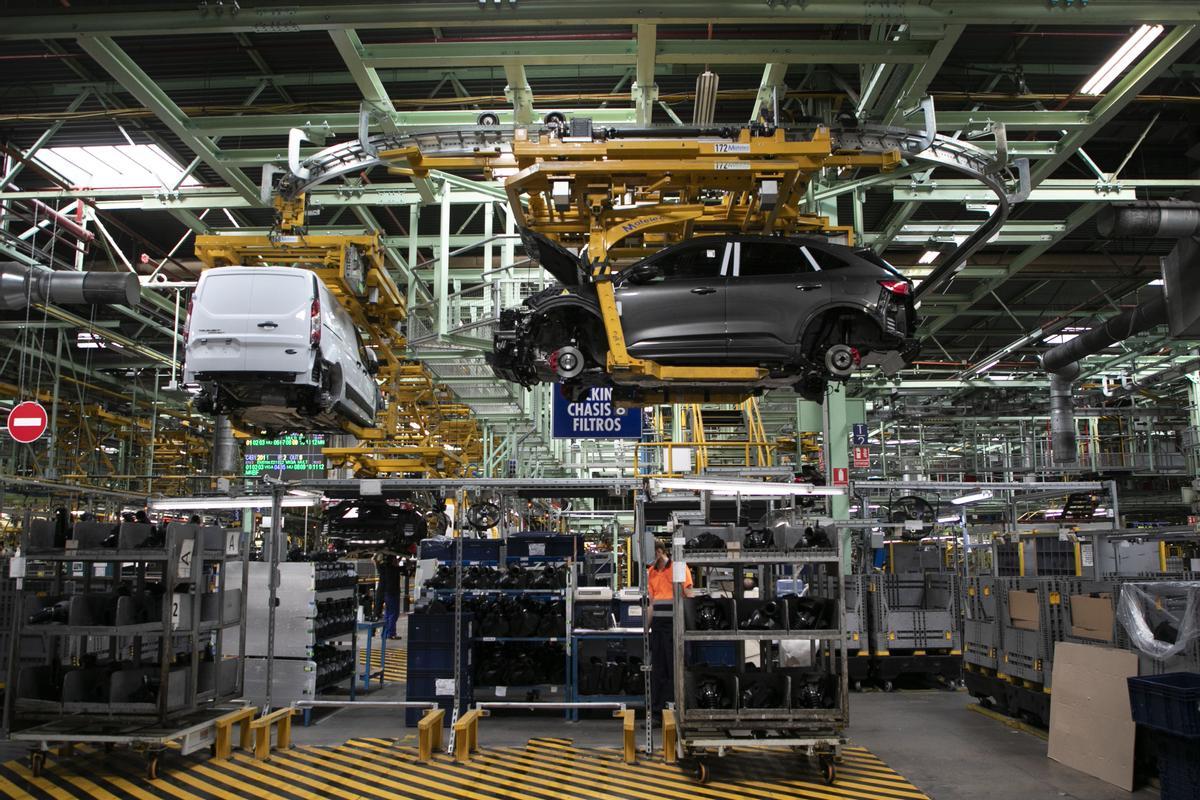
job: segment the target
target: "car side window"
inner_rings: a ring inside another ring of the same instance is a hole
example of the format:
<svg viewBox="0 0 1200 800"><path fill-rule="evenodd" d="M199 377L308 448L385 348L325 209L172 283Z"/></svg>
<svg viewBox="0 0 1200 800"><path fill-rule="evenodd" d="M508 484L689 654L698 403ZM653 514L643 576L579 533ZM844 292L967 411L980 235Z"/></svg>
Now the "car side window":
<svg viewBox="0 0 1200 800"><path fill-rule="evenodd" d="M675 280L720 278L725 245L724 239L708 243L700 241L683 246L664 254L653 263L661 269L666 280Z"/></svg>
<svg viewBox="0 0 1200 800"><path fill-rule="evenodd" d="M744 241L740 245L739 276L752 278L759 277L792 275L816 271L805 256L800 248L789 242Z"/></svg>
<svg viewBox="0 0 1200 800"><path fill-rule="evenodd" d="M806 245L805 248L822 271L838 269L847 266L848 262L840 256L830 251L824 249L818 246L810 245Z"/></svg>

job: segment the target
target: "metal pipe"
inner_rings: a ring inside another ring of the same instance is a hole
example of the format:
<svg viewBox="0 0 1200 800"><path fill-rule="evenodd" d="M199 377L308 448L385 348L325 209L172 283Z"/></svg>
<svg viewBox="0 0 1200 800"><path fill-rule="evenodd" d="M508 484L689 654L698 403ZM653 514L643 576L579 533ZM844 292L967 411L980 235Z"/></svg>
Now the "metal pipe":
<svg viewBox="0 0 1200 800"><path fill-rule="evenodd" d="M1079 360L1099 352L1117 342L1166 322L1167 308L1165 294L1159 289L1152 299L1109 319L1084 333L1051 349L1041 356L1041 365L1051 376L1051 428L1053 459L1058 464L1073 463L1076 458L1076 436L1072 392L1072 383L1080 373Z"/></svg>
<svg viewBox="0 0 1200 800"><path fill-rule="evenodd" d="M229 417L225 415L217 415L214 420L213 433L213 473L220 475L232 475L237 472L238 450L238 444L233 432L233 428Z"/></svg>
<svg viewBox="0 0 1200 800"><path fill-rule="evenodd" d="M1102 238L1125 237L1185 237L1200 233L1200 203L1184 201L1140 201L1129 204L1112 205L1101 210L1096 217L1097 231Z"/></svg>
<svg viewBox="0 0 1200 800"><path fill-rule="evenodd" d="M140 284L134 273L80 272L65 270L51 270L41 267L32 267L16 262L0 262L0 309L7 310L21 309L33 304L52 303L75 305L111 305L122 304L133 308L137 306L140 296Z"/></svg>
<svg viewBox="0 0 1200 800"><path fill-rule="evenodd" d="M96 234L87 230L74 220L38 199L33 199L28 202L43 213L51 217L62 227L84 242L90 242L94 240Z"/></svg>

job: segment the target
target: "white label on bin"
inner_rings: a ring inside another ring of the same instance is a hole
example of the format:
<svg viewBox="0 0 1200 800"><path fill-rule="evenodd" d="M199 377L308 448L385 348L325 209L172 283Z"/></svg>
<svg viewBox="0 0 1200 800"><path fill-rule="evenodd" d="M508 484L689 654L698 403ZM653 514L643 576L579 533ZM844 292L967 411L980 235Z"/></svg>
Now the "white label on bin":
<svg viewBox="0 0 1200 800"><path fill-rule="evenodd" d="M230 529L226 531L225 552L226 555L237 555L239 551L239 542L242 532L238 529Z"/></svg>
<svg viewBox="0 0 1200 800"><path fill-rule="evenodd" d="M528 546L529 556L545 556L545 543L530 543Z"/></svg>
<svg viewBox="0 0 1200 800"><path fill-rule="evenodd" d="M440 696L453 696L455 691L455 682L453 678L439 678L435 680L435 695Z"/></svg>
<svg viewBox="0 0 1200 800"><path fill-rule="evenodd" d="M638 605L628 605L626 613L631 617L641 617L642 613L642 608Z"/></svg>
<svg viewBox="0 0 1200 800"><path fill-rule="evenodd" d="M180 554L177 569L177 578L182 579L191 579L192 559L195 540L190 538L181 541Z"/></svg>
<svg viewBox="0 0 1200 800"><path fill-rule="evenodd" d="M179 628L181 619L181 598L189 596L181 593L177 593L172 596L171 613L171 627L174 631Z"/></svg>
<svg viewBox="0 0 1200 800"><path fill-rule="evenodd" d="M16 556L10 559L9 566L9 577L16 579L24 578L26 574L26 558L23 556Z"/></svg>
<svg viewBox="0 0 1200 800"><path fill-rule="evenodd" d="M684 583L687 572L686 564L679 562L672 562L672 581L676 583Z"/></svg>
<svg viewBox="0 0 1200 800"><path fill-rule="evenodd" d="M506 697L507 693L507 686L496 686L495 689L495 693L497 697Z"/></svg>
<svg viewBox="0 0 1200 800"><path fill-rule="evenodd" d="M1093 544L1081 544L1080 548L1081 566L1086 567L1090 567L1094 566Z"/></svg>

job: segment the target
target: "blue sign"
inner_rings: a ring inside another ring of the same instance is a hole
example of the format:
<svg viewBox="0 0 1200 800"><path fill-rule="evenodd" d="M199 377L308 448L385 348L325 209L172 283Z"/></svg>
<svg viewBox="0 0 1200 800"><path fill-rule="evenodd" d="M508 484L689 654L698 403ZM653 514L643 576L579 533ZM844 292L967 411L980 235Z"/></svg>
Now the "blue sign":
<svg viewBox="0 0 1200 800"><path fill-rule="evenodd" d="M591 389L587 396L577 401L568 400L556 385L554 393L553 418L553 438L583 438L640 439L642 431L642 414L640 409L616 407L612 401L612 389L607 387Z"/></svg>
<svg viewBox="0 0 1200 800"><path fill-rule="evenodd" d="M852 427L852 440L854 445L861 446L868 444L868 429L866 423L854 423Z"/></svg>

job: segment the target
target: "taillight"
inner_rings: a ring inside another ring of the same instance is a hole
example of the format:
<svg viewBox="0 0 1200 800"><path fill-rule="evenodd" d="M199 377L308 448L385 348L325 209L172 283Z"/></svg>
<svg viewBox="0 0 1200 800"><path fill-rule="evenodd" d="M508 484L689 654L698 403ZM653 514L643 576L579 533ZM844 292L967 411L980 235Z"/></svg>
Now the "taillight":
<svg viewBox="0 0 1200 800"><path fill-rule="evenodd" d="M900 280L880 280L878 282L881 287L890 293L901 296L906 296L910 294L911 290L911 286L908 281Z"/></svg>
<svg viewBox="0 0 1200 800"><path fill-rule="evenodd" d="M310 310L310 347L316 347L320 344L322 327L319 295L313 298Z"/></svg>
<svg viewBox="0 0 1200 800"><path fill-rule="evenodd" d="M190 330L191 317L192 315L194 298L189 298L186 311L185 320L183 328L183 336L185 345L188 342Z"/></svg>

